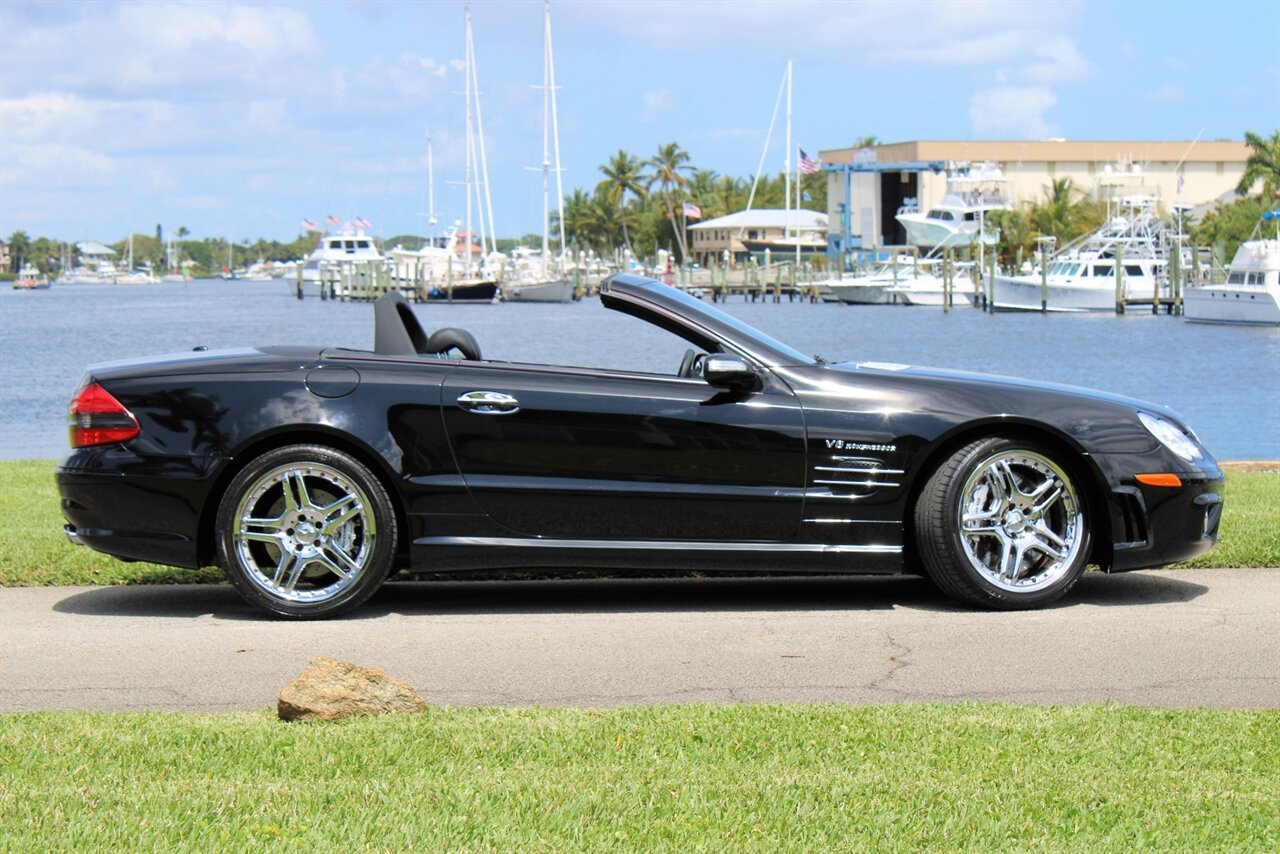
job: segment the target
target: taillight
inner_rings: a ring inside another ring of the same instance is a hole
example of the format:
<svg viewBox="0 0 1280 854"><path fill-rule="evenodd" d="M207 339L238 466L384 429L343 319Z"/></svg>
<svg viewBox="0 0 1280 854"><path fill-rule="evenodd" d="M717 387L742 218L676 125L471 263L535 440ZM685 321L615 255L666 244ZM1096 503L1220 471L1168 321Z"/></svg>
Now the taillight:
<svg viewBox="0 0 1280 854"><path fill-rule="evenodd" d="M73 399L69 408L68 419L71 447L76 448L127 441L140 434L140 427L134 416L115 398L97 383L89 383Z"/></svg>

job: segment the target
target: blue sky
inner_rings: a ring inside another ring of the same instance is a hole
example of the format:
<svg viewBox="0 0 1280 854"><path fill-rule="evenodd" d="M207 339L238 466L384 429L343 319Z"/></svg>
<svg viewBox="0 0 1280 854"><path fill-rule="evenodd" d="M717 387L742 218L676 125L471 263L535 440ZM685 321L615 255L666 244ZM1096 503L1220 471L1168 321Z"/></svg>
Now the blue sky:
<svg viewBox="0 0 1280 854"><path fill-rule="evenodd" d="M128 232L185 226L197 237L293 239L302 218L365 217L383 236L425 230L427 130L434 136L436 207L444 218L461 215L463 150L462 2L5 2L0 5L0 238L16 230L63 239L119 240ZM739 176L754 174L787 57L795 59L794 137L807 151L843 147L867 133L886 141L918 139L1193 139L1242 138L1245 129L1268 133L1280 126L1280 2L958 2L954 0L831 3L704 0L552 0L565 188L595 186L599 165L620 148L646 158L669 140L683 144L697 166ZM497 233L507 237L540 230L540 190L541 126L541 1L475 0L472 11ZM766 167L780 172L785 156L779 127Z"/></svg>

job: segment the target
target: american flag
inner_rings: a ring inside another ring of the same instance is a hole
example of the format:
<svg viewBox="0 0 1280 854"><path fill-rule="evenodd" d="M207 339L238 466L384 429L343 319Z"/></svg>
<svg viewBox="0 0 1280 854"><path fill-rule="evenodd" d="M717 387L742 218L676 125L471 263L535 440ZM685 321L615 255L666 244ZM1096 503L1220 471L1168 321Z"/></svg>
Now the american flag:
<svg viewBox="0 0 1280 854"><path fill-rule="evenodd" d="M327 224L333 226L339 226L342 224L340 218L336 217L332 215L328 215L326 219Z"/></svg>
<svg viewBox="0 0 1280 854"><path fill-rule="evenodd" d="M799 149L799 169L802 174L814 174L820 171L821 168L819 162L811 158L805 153L803 149Z"/></svg>
<svg viewBox="0 0 1280 854"><path fill-rule="evenodd" d="M352 221L352 225L357 228L371 228L370 222L361 217L357 217Z"/></svg>
<svg viewBox="0 0 1280 854"><path fill-rule="evenodd" d="M683 203L682 211L684 216L694 218L702 218L703 214L699 206L691 202L687 201Z"/></svg>
<svg viewBox="0 0 1280 854"><path fill-rule="evenodd" d="M301 220L301 227L308 232L312 232L317 230L317 225L315 221L305 218Z"/></svg>

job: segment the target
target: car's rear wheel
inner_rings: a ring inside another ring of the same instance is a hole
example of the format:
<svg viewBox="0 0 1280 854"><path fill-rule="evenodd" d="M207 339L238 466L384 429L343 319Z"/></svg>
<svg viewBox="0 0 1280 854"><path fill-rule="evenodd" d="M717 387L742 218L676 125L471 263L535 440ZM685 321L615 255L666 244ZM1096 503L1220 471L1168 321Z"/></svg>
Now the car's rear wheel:
<svg viewBox="0 0 1280 854"><path fill-rule="evenodd" d="M250 462L231 482L221 501L216 521L219 558L229 580L249 602L283 616L302 618L328 617L353 609L375 592L385 579L394 560L397 531L395 513L385 488L366 466L342 451L318 445L294 445L270 451Z"/></svg>
<svg viewBox="0 0 1280 854"><path fill-rule="evenodd" d="M1068 468L1049 451L1032 443L989 437L961 448L939 467L924 485L915 509L917 545L928 574L944 593L965 602L1005 610L1035 608L1059 598L1075 584L1087 566L1090 533L1084 497Z"/></svg>

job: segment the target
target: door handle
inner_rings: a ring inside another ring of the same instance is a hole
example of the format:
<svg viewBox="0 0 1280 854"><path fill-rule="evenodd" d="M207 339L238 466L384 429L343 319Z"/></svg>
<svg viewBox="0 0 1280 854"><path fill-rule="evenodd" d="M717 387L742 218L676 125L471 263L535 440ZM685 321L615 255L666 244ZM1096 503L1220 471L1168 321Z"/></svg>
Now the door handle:
<svg viewBox="0 0 1280 854"><path fill-rule="evenodd" d="M512 414L519 411L519 404L517 399L504 393L492 391L477 390L462 394L457 399L457 403L462 409L479 414L490 414L499 415Z"/></svg>

